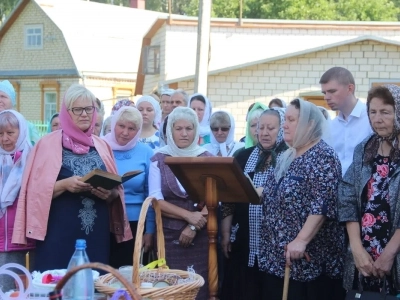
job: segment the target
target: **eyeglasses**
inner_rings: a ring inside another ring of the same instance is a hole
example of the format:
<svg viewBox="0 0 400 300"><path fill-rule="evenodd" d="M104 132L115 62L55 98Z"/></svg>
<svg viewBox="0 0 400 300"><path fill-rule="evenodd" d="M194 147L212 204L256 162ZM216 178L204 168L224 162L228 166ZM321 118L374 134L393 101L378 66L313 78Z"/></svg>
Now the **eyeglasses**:
<svg viewBox="0 0 400 300"><path fill-rule="evenodd" d="M72 111L73 114L77 116L81 116L84 110L86 113L87 114L92 114L94 112L95 108L94 106L89 106L87 107L77 107L69 109L68 110Z"/></svg>
<svg viewBox="0 0 400 300"><path fill-rule="evenodd" d="M212 127L211 130L215 132L218 132L220 129L222 132L226 132L230 130L230 127Z"/></svg>

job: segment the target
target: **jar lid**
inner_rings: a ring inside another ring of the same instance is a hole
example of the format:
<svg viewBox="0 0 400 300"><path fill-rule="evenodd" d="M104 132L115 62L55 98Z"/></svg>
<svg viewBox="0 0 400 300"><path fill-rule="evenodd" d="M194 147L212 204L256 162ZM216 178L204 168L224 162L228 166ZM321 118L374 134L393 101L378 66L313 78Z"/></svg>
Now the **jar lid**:
<svg viewBox="0 0 400 300"><path fill-rule="evenodd" d="M153 284L150 282L142 282L141 284L141 288L153 288Z"/></svg>

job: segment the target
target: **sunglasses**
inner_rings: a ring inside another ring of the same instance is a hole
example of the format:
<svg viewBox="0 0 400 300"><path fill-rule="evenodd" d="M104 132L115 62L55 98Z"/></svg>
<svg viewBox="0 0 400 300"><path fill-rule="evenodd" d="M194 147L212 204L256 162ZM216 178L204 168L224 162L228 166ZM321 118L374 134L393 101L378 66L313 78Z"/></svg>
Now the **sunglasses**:
<svg viewBox="0 0 400 300"><path fill-rule="evenodd" d="M218 132L220 129L222 132L226 132L230 130L230 127L213 127L210 129L214 132Z"/></svg>

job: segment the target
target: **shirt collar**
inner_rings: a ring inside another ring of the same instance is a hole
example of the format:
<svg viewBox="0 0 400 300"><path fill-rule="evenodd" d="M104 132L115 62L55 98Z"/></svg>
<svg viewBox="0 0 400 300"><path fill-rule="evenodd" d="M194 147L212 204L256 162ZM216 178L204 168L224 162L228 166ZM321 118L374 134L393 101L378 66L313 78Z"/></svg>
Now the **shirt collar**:
<svg viewBox="0 0 400 300"><path fill-rule="evenodd" d="M364 111L365 113L366 111L366 105L358 99L357 98L357 102L350 115L349 114L349 118L351 116L355 117L360 118ZM342 112L339 112L339 115L341 119L344 119L344 116Z"/></svg>

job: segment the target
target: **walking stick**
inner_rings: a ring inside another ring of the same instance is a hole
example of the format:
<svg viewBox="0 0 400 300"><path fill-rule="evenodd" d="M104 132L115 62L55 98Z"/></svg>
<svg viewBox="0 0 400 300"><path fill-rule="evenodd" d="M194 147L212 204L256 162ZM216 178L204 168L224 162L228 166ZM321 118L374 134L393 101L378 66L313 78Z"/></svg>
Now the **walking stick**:
<svg viewBox="0 0 400 300"><path fill-rule="evenodd" d="M284 284L283 291L282 300L287 300L288 298L289 283L290 275L290 265L286 264L285 267ZM304 252L304 256L307 262L310 262L311 259L308 253L306 252ZM285 246L285 254L287 250L287 246ZM286 258L286 255L285 256Z"/></svg>

